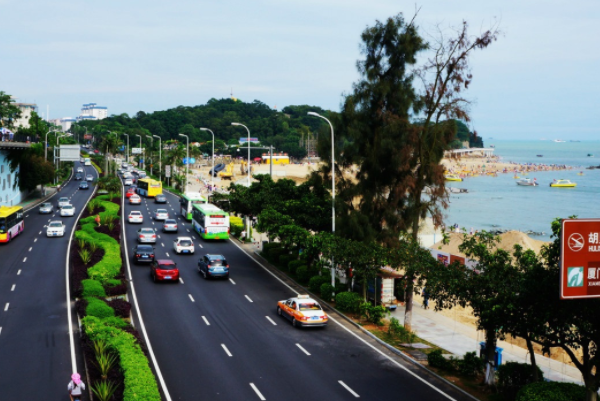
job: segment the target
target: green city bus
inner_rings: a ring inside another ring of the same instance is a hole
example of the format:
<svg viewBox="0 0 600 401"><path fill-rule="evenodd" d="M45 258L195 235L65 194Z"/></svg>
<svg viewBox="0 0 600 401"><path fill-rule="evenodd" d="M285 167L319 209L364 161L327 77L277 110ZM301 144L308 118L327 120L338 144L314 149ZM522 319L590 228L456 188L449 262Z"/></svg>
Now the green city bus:
<svg viewBox="0 0 600 401"><path fill-rule="evenodd" d="M192 215L192 224L195 231L204 239L229 239L230 232L229 215L228 213L211 204L203 203L205 204L193 204Z"/></svg>
<svg viewBox="0 0 600 401"><path fill-rule="evenodd" d="M207 202L206 198L198 192L187 192L181 196L179 201L180 203L180 213L186 220L191 221L192 219L192 204L202 204Z"/></svg>

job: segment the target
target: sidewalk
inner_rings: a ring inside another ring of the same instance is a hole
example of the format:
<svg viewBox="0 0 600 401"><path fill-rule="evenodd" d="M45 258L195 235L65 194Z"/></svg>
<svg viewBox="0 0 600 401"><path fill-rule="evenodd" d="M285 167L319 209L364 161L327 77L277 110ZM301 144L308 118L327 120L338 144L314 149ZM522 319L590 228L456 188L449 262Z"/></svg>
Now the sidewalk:
<svg viewBox="0 0 600 401"><path fill-rule="evenodd" d="M49 198L57 192L57 189L53 187L46 187L45 190L46 195L43 197L39 190L36 190L25 199L15 206L21 206L26 212Z"/></svg>

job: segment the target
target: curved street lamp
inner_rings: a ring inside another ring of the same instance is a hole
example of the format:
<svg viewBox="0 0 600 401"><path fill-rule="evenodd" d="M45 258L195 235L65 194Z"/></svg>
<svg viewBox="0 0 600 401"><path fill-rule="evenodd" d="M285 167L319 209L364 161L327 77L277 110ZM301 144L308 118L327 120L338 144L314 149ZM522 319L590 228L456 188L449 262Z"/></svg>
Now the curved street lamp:
<svg viewBox="0 0 600 401"><path fill-rule="evenodd" d="M186 148L186 167L185 186L185 193L187 193L188 181L188 171L190 159L189 158L189 139L188 135L182 134L180 132L179 136L187 137L186 138L187 145Z"/></svg>
<svg viewBox="0 0 600 401"><path fill-rule="evenodd" d="M211 183L211 187L214 188L214 177L215 173L214 168L215 167L214 162L215 164L214 157L214 149L215 137L213 131L207 128L200 128L201 131L207 131L211 133L212 135L213 140L212 141L212 164ZM208 195L207 197L207 203L208 201Z"/></svg>

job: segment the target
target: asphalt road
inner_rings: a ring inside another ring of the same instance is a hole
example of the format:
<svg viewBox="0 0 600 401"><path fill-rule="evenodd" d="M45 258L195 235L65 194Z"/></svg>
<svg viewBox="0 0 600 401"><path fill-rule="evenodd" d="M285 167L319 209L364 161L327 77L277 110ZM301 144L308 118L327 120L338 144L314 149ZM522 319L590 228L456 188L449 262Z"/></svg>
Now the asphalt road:
<svg viewBox="0 0 600 401"><path fill-rule="evenodd" d="M37 207L25 213L25 230L9 243L0 245L0 400L29 400L68 399L67 387L71 373L71 356L69 344L66 295L65 264L68 240L78 215L94 188L79 191L79 181L71 180L62 190L49 200L55 205L54 214L39 214ZM47 238L45 226L49 220L62 220L67 226L66 236L58 238ZM60 217L57 205L58 197L68 196L76 209L76 217ZM86 173L97 175L93 167L86 166Z"/></svg>
<svg viewBox="0 0 600 401"><path fill-rule="evenodd" d="M141 205L125 205L125 219L130 210L141 210L144 215L144 224L125 224L127 242L133 282L148 335L172 400L348 400L358 398L372 400L471 400L467 396L386 350L335 315L331 315L339 324L331 321L325 329L297 329L276 313L276 301L295 296L295 292L270 274L231 241L204 241L191 231L191 224L181 218L177 197L167 193L169 217L178 216L179 233L161 233L162 222L153 221L153 210L166 207L143 197ZM159 229L155 256L174 260L180 269L181 279L180 283L152 283L148 264L134 264L130 253L136 242L136 232L141 226ZM230 280L204 280L197 270L197 260L205 253L222 253L230 263ZM172 248L172 241L178 236L192 236L196 247L196 255L176 255Z"/></svg>

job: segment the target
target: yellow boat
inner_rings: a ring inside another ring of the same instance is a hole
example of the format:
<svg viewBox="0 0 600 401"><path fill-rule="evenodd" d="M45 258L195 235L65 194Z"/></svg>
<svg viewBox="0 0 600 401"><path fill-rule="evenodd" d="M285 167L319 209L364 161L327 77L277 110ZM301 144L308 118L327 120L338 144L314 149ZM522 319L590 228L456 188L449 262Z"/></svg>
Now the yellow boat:
<svg viewBox="0 0 600 401"><path fill-rule="evenodd" d="M445 180L448 181L464 181L460 177L454 174L448 174L446 175L445 176Z"/></svg>
<svg viewBox="0 0 600 401"><path fill-rule="evenodd" d="M562 179L558 179L560 180L556 180L551 183L550 182L550 187L576 187L577 184L568 180Z"/></svg>

